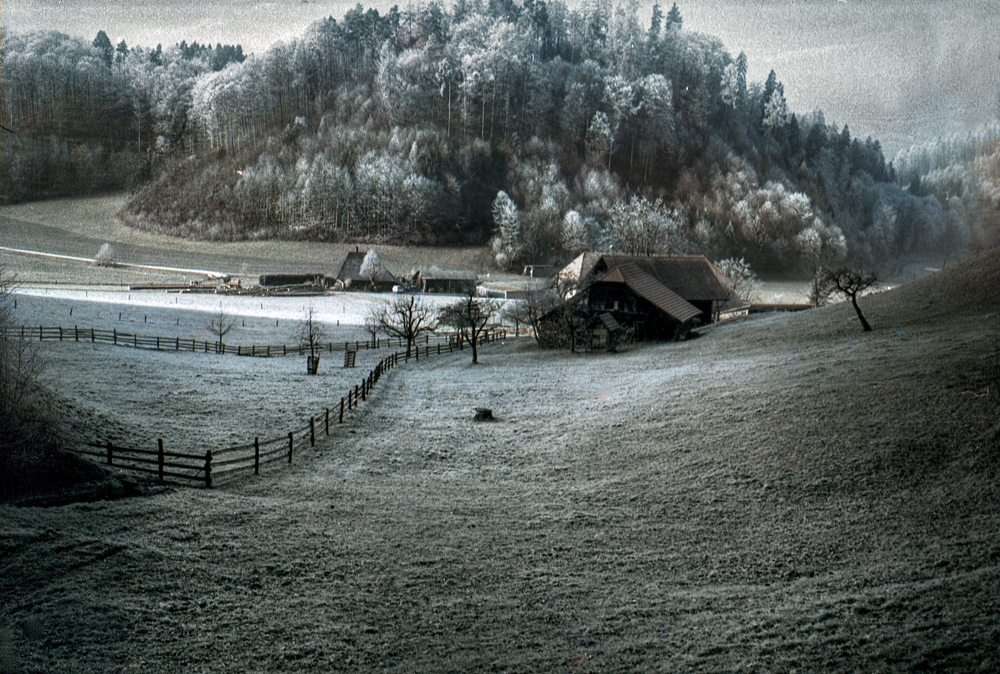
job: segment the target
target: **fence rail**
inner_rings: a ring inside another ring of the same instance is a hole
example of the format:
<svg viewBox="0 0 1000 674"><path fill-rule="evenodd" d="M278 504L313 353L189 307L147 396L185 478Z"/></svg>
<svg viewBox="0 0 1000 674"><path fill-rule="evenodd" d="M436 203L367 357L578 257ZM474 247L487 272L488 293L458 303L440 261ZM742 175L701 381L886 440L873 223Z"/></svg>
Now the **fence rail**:
<svg viewBox="0 0 1000 674"><path fill-rule="evenodd" d="M71 450L77 453L102 459L107 465L126 470L156 475L160 482L179 482L187 484L201 484L209 488L221 481L251 474L260 475L262 467L277 462L292 464L297 451L316 446L318 437L331 435L331 427L345 423L346 416L366 400L382 376L402 363L464 350L465 342L454 337L448 341L416 345L409 356L403 351L396 351L383 358L360 382L349 388L336 406L326 408L321 414L309 416L308 422L282 436L264 439L257 436L249 443L200 452L166 451L164 439L158 439L156 449L148 449L117 446L110 442L88 444L89 449ZM501 329L484 333L478 343L484 344L506 339L506 331Z"/></svg>
<svg viewBox="0 0 1000 674"><path fill-rule="evenodd" d="M0 328L0 333L7 337L19 337L23 340L54 341L68 341L110 344L117 346L151 350L235 355L250 357L273 357L309 355L314 350L320 353L355 351L363 349L403 348L407 345L405 339L376 337L367 341L324 342L313 347L301 344L289 345L232 345L217 341L206 341L189 338L141 335L113 330L105 330L75 326L71 327L53 326L22 326L16 327ZM426 334L415 343L422 343L425 348L441 344L446 345L458 338L448 334L434 335Z"/></svg>

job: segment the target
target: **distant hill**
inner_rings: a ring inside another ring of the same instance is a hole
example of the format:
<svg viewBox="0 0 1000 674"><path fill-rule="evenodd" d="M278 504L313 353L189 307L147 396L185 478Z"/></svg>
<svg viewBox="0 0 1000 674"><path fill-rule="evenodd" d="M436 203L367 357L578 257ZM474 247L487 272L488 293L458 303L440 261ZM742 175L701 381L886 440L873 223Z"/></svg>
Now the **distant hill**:
<svg viewBox="0 0 1000 674"><path fill-rule="evenodd" d="M500 266L556 261L586 249L700 252L713 258L744 257L762 274L809 274L818 265L850 260L867 265L926 251L962 251L970 235L959 213L937 198L900 189L876 139L854 139L847 127L833 128L817 112L802 117L788 110L783 85L772 70L765 82L748 82L746 56L728 54L717 39L685 30L680 9L655 7L649 25L640 25L635 5L600 2L575 10L559 2L505 1L482 5L460 2L449 12L435 2L401 12L357 8L314 24L301 38L245 60L237 47L180 45L152 50L95 40L93 46L55 33L10 37L3 53L4 109L17 110L27 122L0 158L5 201L142 185L122 213L132 226L194 238L366 241L433 244L491 244Z"/></svg>

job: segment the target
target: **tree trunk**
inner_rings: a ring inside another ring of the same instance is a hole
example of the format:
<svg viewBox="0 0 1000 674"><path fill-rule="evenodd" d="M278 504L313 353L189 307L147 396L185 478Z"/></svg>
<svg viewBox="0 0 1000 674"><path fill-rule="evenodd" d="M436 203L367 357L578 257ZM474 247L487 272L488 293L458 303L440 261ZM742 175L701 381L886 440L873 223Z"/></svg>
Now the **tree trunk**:
<svg viewBox="0 0 1000 674"><path fill-rule="evenodd" d="M852 304L855 310L863 328L864 332L872 331L872 328L863 315L857 303L857 299L856 295L852 295L851 298Z"/></svg>

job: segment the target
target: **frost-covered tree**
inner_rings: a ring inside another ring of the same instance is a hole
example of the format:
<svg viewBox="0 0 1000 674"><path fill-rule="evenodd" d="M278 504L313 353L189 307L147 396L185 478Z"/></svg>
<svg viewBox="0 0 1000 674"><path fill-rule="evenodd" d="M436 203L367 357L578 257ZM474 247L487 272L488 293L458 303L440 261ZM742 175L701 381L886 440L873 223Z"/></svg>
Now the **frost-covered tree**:
<svg viewBox="0 0 1000 674"><path fill-rule="evenodd" d="M606 167L610 170L611 157L614 150L614 137L612 128L606 113L600 110L594 113L587 130L586 139L587 154L588 160L592 165L598 166L606 163Z"/></svg>
<svg viewBox="0 0 1000 674"><path fill-rule="evenodd" d="M735 109L739 100L740 88L739 74L736 63L730 63L724 68L721 84L721 97L724 104L728 107Z"/></svg>
<svg viewBox="0 0 1000 674"><path fill-rule="evenodd" d="M472 363L477 365L479 343L487 331L500 317L502 303L496 299L477 297L473 289L459 300L443 308L438 315L438 323L456 329L459 338L470 345L472 352Z"/></svg>
<svg viewBox="0 0 1000 674"><path fill-rule="evenodd" d="M395 337L406 341L406 359L410 357L414 342L422 335L435 329L435 312L433 308L423 302L416 295L403 295L395 297L392 301L380 303L373 307L369 315L373 324L377 326L377 331L391 337Z"/></svg>
<svg viewBox="0 0 1000 674"><path fill-rule="evenodd" d="M715 267L733 283L733 292L744 302L750 302L759 291L761 286L760 280L746 261L742 258L727 258L714 263Z"/></svg>
<svg viewBox="0 0 1000 674"><path fill-rule="evenodd" d="M788 111L785 99L780 89L775 89L771 94L769 99L765 104L762 124L767 130L767 141L765 155L769 158L769 151L771 135L777 129L783 128L788 122Z"/></svg>
<svg viewBox="0 0 1000 674"><path fill-rule="evenodd" d="M633 196L627 201L619 201L612 207L605 234L609 249L616 253L632 255L676 254L685 248L680 231L680 223L659 199L651 201L644 197Z"/></svg>
<svg viewBox="0 0 1000 674"><path fill-rule="evenodd" d="M514 265L524 248L522 223L517 206L506 192L500 191L494 200L492 210L495 229L495 234L491 242L491 248L494 254L494 258L501 268L508 269Z"/></svg>
<svg viewBox="0 0 1000 674"><path fill-rule="evenodd" d="M359 269L359 275L363 277L375 278L386 271L386 267L380 256L373 247L365 255Z"/></svg>

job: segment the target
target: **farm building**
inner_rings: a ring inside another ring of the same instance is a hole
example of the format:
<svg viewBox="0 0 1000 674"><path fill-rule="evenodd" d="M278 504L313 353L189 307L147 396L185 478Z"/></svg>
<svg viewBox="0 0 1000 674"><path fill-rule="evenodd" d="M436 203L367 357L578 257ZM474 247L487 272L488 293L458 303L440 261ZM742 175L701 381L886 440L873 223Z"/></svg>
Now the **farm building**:
<svg viewBox="0 0 1000 674"><path fill-rule="evenodd" d="M366 253L362 253L357 249L347 254L336 275L336 279L342 283L345 289L376 292L387 292L392 290L393 286L400 282L398 278L389 271L375 249L369 249Z"/></svg>
<svg viewBox="0 0 1000 674"><path fill-rule="evenodd" d="M333 279L328 278L324 273L308 273L306 274L268 274L260 275L259 280L260 285L264 287L293 286L310 286L320 288L327 288L333 284Z"/></svg>
<svg viewBox="0 0 1000 674"><path fill-rule="evenodd" d="M464 294L475 291L478 283L478 275L471 271L431 269L418 271L414 276L413 283L421 292L429 293Z"/></svg>
<svg viewBox="0 0 1000 674"><path fill-rule="evenodd" d="M704 256L635 256L601 255L587 268L582 268L576 292L563 305L546 315L540 322L540 340L544 345L565 346L572 342L585 348L598 347L604 342L612 346L625 334L636 340L659 340L682 339L692 327L711 322L719 309L732 296L728 281Z"/></svg>

